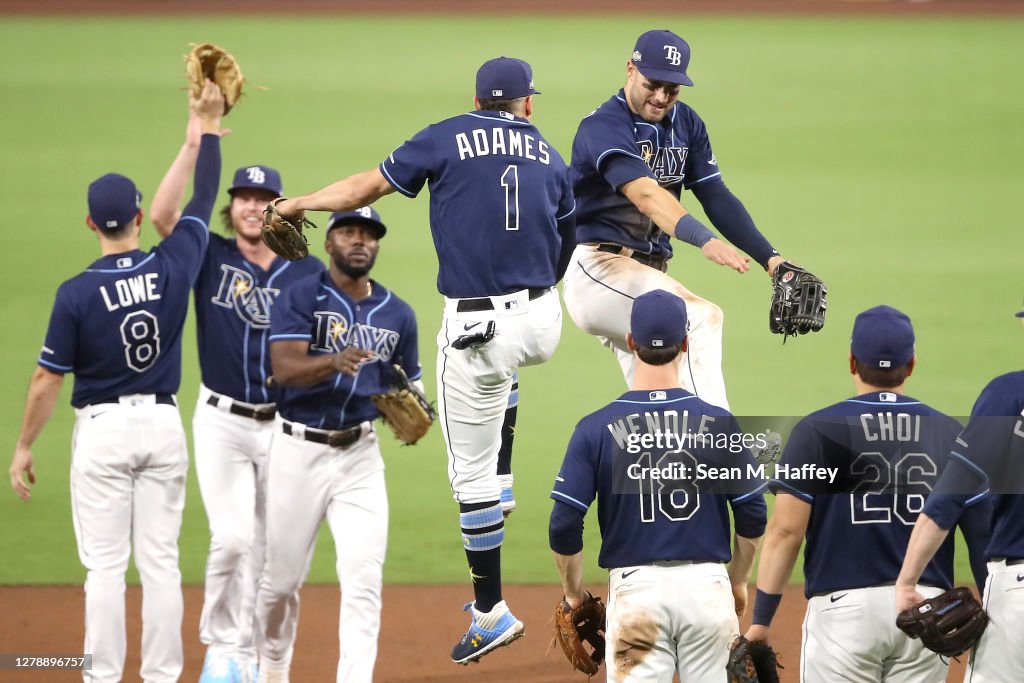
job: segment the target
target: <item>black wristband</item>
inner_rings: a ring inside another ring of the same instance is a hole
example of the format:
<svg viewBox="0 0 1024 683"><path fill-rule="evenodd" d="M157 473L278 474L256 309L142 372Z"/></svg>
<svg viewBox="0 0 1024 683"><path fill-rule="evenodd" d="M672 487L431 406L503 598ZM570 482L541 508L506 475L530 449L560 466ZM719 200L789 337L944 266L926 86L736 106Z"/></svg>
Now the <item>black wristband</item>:
<svg viewBox="0 0 1024 683"><path fill-rule="evenodd" d="M753 613L752 624L769 627L783 596L780 594L768 594L758 588L756 592Z"/></svg>
<svg viewBox="0 0 1024 683"><path fill-rule="evenodd" d="M687 213L678 220L674 229L674 236L680 240L701 248L711 239L715 237L714 233L691 214Z"/></svg>

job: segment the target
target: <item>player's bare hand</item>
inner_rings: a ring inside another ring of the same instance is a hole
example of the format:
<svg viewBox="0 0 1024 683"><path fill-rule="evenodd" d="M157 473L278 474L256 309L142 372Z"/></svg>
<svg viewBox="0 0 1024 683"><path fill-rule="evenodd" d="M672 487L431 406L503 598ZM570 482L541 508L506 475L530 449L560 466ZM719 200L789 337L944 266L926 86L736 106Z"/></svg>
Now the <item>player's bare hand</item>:
<svg viewBox="0 0 1024 683"><path fill-rule="evenodd" d="M719 239L713 238L703 245L701 251L705 257L715 263L726 266L740 273L746 272L749 268L749 257L742 256L735 248Z"/></svg>
<svg viewBox="0 0 1024 683"><path fill-rule="evenodd" d="M584 601L586 597L586 592L582 592L577 594L571 594L567 593L564 597L565 601L569 604L572 609L575 609L581 605Z"/></svg>
<svg viewBox="0 0 1024 683"><path fill-rule="evenodd" d="M742 583L732 584L732 589L735 605L735 610L738 617L742 618L745 613L748 600L748 588L746 582Z"/></svg>
<svg viewBox="0 0 1024 683"><path fill-rule="evenodd" d="M335 369L340 373L354 376L358 373L360 366L365 362L375 356L373 352L368 350L362 349L352 346L348 346L341 352L332 356L332 363Z"/></svg>
<svg viewBox="0 0 1024 683"><path fill-rule="evenodd" d="M769 276L773 276L779 264L783 263L785 259L782 256L776 255L771 257L768 261L767 266L767 271Z"/></svg>
<svg viewBox="0 0 1024 683"><path fill-rule="evenodd" d="M290 219L300 214L301 210L297 206L297 201L292 198L283 198L275 202L274 206L281 215Z"/></svg>
<svg viewBox="0 0 1024 683"><path fill-rule="evenodd" d="M28 501L31 496L29 484L35 484L35 476L32 452L30 448L19 445L16 449L9 469L10 483L16 494L23 500ZM28 483L26 483L24 476L27 472Z"/></svg>
<svg viewBox="0 0 1024 683"><path fill-rule="evenodd" d="M200 120L202 133L217 133L220 129L220 121L224 108L224 96L219 87L208 78L201 93L198 98L192 98L195 113Z"/></svg>
<svg viewBox="0 0 1024 683"><path fill-rule="evenodd" d="M751 625L743 636L748 640L752 642L768 642L770 633L768 627L761 625Z"/></svg>
<svg viewBox="0 0 1024 683"><path fill-rule="evenodd" d="M896 610L897 614L925 600L925 597L918 592L915 586L904 586L897 583L895 592L896 604Z"/></svg>
<svg viewBox="0 0 1024 683"><path fill-rule="evenodd" d="M194 103L198 103L198 99L190 100L189 114L186 132L186 145L195 148L199 147L203 132L202 123L195 108ZM222 138L228 135L232 132L230 128L222 128L213 132Z"/></svg>

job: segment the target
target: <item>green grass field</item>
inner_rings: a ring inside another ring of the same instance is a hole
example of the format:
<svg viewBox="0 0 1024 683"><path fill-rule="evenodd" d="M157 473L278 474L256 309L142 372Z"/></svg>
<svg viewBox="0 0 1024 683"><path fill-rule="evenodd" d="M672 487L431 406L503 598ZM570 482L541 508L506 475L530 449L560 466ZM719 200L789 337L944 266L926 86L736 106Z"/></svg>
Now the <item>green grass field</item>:
<svg viewBox="0 0 1024 683"><path fill-rule="evenodd" d="M578 121L620 87L634 38L651 26L668 26L691 41L693 88L682 95L705 118L725 179L781 252L812 267L829 284L829 321L823 333L782 343L767 331L768 278L758 270L738 277L682 247L669 272L726 311L725 370L734 412L743 415L800 415L851 394L845 359L853 317L866 307L886 302L907 311L916 323L919 363L910 392L951 414L964 415L988 378L1022 366L1022 331L1010 314L1020 305L1022 234L1017 206L1024 142L1020 64L1024 63L1024 21L1009 18L855 19L660 17L418 17L5 19L0 26L0 148L6 229L14 236L0 273L1 437L7 461L18 434L26 386L43 337L56 286L97 258L98 246L84 224L86 184L103 173L116 170L137 180L148 201L181 142L186 112L181 56L193 41L217 41L232 50L255 86L224 122L235 132L223 142L225 183L236 166L265 162L283 171L286 193L306 192L377 164L385 154L430 122L471 109L474 72L483 60L505 53L531 61L539 90L534 121L567 159ZM548 493L571 430L580 417L616 396L624 386L613 358L566 319L561 345L550 365L521 371L521 401L515 461L519 507L507 526L505 579L518 582L557 581L547 546ZM437 429L418 446L404 449L384 438L392 516L386 579L391 582L462 581L467 573ZM68 381L55 416L35 447L38 481L30 504L0 493L0 583L79 583L85 575L76 558L68 490L69 444L73 418ZM413 201L395 194L377 204L390 228L374 276L405 298L418 313L427 385L433 395L434 337L441 311L425 196ZM193 474L180 539L184 580L201 582L209 534ZM199 379L194 343L185 343L181 402L189 425ZM309 581L334 581L332 541L323 533ZM588 577L598 581L596 518L589 516L587 533Z"/></svg>

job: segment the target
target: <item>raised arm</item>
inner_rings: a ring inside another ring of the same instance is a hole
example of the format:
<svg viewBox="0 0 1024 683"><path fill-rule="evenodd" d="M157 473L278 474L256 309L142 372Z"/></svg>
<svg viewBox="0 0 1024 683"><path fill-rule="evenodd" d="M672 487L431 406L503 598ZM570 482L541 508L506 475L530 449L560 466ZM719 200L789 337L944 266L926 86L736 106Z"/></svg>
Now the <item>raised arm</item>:
<svg viewBox="0 0 1024 683"><path fill-rule="evenodd" d="M223 112L224 98L218 86L209 79L200 96L192 100L196 115L199 120L200 144L193 181L193 195L181 215L194 216L209 225L219 185L221 166L220 143L220 120Z"/></svg>
<svg viewBox="0 0 1024 683"><path fill-rule="evenodd" d="M162 179L153 197L150 208L150 218L158 234L164 239L170 234L181 215L181 206L185 196L186 185L196 166L202 133L202 125L195 109L195 100L190 100L189 113L185 140L176 157ZM221 137L231 133L230 129L219 129L216 134Z"/></svg>
<svg viewBox="0 0 1024 683"><path fill-rule="evenodd" d="M380 198L395 191L394 187L388 182L377 167L345 178L315 192L281 201L276 205L281 214L291 215L304 210L337 212L350 210L371 204Z"/></svg>
<svg viewBox="0 0 1024 683"><path fill-rule="evenodd" d="M16 494L27 502L30 498L30 485L36 483L32 449L33 444L52 415L65 375L37 366L30 381L25 407L23 422L9 470L10 483ZM28 484L23 477L27 473Z"/></svg>

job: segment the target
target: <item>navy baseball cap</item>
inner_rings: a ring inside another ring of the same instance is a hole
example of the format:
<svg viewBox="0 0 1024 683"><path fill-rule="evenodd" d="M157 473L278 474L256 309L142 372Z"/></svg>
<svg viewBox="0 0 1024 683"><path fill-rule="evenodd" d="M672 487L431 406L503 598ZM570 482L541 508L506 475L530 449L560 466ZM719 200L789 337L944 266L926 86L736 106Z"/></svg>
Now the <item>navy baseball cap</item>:
<svg viewBox="0 0 1024 683"><path fill-rule="evenodd" d="M631 58L632 62L643 75L652 81L660 81L693 87L693 81L687 76L686 72L690 59L690 49L685 40L668 30L651 30L643 34L638 38Z"/></svg>
<svg viewBox="0 0 1024 683"><path fill-rule="evenodd" d="M351 223L358 223L369 227L375 230L377 239L382 238L386 233L386 227L383 223L379 214L376 210L369 206L365 206L354 210L332 213L329 220L326 230L328 232L339 225Z"/></svg>
<svg viewBox="0 0 1024 683"><path fill-rule="evenodd" d="M663 289L656 289L637 297L634 301L631 314L631 333L635 343L639 346L650 348L667 348L680 344L687 335L687 311L683 299Z"/></svg>
<svg viewBox="0 0 1024 683"><path fill-rule="evenodd" d="M271 193L278 197L282 196L283 192L281 178L279 172L271 167L260 165L240 167L235 173L233 183L227 191L230 195L241 189L250 189L263 190Z"/></svg>
<svg viewBox="0 0 1024 683"><path fill-rule="evenodd" d="M109 173L92 182L88 189L88 201L89 215L95 225L104 230L113 230L127 225L137 214L141 206L142 196L132 181L123 175L113 173Z"/></svg>
<svg viewBox="0 0 1024 683"><path fill-rule="evenodd" d="M866 366L883 369L896 368L906 366L914 356L915 337L910 317L890 306L882 305L864 311L856 317L851 340L851 351L858 362Z"/></svg>
<svg viewBox="0 0 1024 683"><path fill-rule="evenodd" d="M485 62L479 69L476 76L476 97L480 99L495 100L508 100L540 94L534 87L532 68L528 63L522 60L502 56Z"/></svg>

